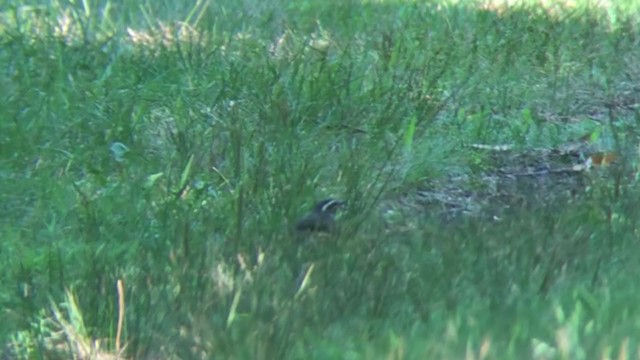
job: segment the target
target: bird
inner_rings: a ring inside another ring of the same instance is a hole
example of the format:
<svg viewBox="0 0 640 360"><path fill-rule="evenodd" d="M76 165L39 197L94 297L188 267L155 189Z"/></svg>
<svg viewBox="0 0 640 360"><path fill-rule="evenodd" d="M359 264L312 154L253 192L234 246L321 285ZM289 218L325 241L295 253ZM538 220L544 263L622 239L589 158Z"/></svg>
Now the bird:
<svg viewBox="0 0 640 360"><path fill-rule="evenodd" d="M345 201L329 198L321 201L315 204L310 213L300 219L296 223L295 228L298 233L310 233L314 232L321 233L330 233L334 232L336 227L334 218L337 210L345 205Z"/></svg>
<svg viewBox="0 0 640 360"><path fill-rule="evenodd" d="M309 213L297 221L295 225L295 232L296 244L305 246L297 246L296 254L293 258L293 269L299 268L298 275L295 282L295 297L299 297L309 285L309 280L318 259L321 258L322 248L326 248L327 242L321 240L328 237L336 233L335 215L339 208L345 206L345 202L337 199L329 198L321 201L315 204Z"/></svg>

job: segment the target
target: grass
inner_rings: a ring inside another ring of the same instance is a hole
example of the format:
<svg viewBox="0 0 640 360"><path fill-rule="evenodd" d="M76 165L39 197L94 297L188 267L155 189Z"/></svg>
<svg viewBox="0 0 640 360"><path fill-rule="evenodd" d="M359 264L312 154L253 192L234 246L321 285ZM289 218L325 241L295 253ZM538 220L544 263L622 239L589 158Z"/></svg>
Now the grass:
<svg viewBox="0 0 640 360"><path fill-rule="evenodd" d="M187 5L164 1L142 3L124 1L8 3L0 14L0 216L1 341L8 358L308 358L625 359L638 357L638 212L639 30L634 2L598 6L586 1L563 5L397 1L294 2L202 1ZM294 242L293 223L317 200L332 196L347 200L349 207L338 219L342 231L303 248ZM613 165L584 168L599 153L616 155ZM119 313L124 316L122 347L116 345ZM124 298L116 290L117 280L124 282ZM305 268L308 281L298 285Z"/></svg>

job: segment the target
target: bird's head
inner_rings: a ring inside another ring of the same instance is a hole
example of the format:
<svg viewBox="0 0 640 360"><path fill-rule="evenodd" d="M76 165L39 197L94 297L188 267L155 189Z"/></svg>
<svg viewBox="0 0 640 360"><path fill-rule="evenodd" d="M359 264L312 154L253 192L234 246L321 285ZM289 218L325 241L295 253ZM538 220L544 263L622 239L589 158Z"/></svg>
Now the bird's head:
<svg viewBox="0 0 640 360"><path fill-rule="evenodd" d="M316 204L313 208L313 212L319 214L329 214L334 215L341 206L342 208L345 204L345 202L338 200L329 198L321 201Z"/></svg>
<svg viewBox="0 0 640 360"><path fill-rule="evenodd" d="M339 208L345 205L343 201L332 199L326 199L317 203L313 208L311 212L296 223L296 230L303 232L331 232L335 229L334 218L335 214Z"/></svg>

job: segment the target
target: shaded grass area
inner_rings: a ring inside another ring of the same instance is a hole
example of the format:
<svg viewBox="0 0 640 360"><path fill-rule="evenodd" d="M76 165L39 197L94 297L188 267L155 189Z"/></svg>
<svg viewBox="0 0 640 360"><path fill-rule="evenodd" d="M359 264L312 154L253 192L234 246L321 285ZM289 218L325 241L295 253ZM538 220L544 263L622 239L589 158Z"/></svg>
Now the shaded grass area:
<svg viewBox="0 0 640 360"><path fill-rule="evenodd" d="M500 10L458 5L348 1L337 4L263 2L198 3L193 9L161 2L146 7L126 2L102 2L89 9L58 2L43 7L17 5L2 14L0 97L0 233L3 239L0 301L3 311L0 339L22 345L6 351L29 358L64 350L59 330L68 328L58 312L51 315L51 303L67 302L71 320L86 338L102 339L102 350L114 350L117 314L116 279L123 279L126 289L125 356L132 358L454 358L473 356L479 358L581 358L637 353L637 257L636 160L639 89L638 25L628 5L607 9L580 7L549 11L535 5ZM572 174L581 179L569 195L543 189L534 204L501 203L495 216L493 198L475 199L480 207L474 216L441 217L419 202L419 190L443 191L445 182L463 194L524 193L534 190L521 187L494 190L481 179L502 159L469 146L477 143L514 145L516 151L544 147L553 149L586 133L592 146L619 154L620 162L610 168ZM342 231L300 249L289 229L317 198L342 197L350 205L340 219ZM298 280L307 268L308 281L301 288ZM75 305L64 289L78 297Z"/></svg>

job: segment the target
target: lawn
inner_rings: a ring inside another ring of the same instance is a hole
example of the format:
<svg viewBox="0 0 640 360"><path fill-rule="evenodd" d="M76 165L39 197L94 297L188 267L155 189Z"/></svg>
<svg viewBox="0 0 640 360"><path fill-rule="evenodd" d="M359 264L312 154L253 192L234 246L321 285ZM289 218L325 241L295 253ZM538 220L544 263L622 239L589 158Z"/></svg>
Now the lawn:
<svg viewBox="0 0 640 360"><path fill-rule="evenodd" d="M640 359L640 215L638 181L640 174L640 8L635 1L283 1L233 0L187 2L111 0L6 1L0 8L0 259L0 355L13 359ZM295 224L318 201L328 197L346 201L330 234L296 234Z"/></svg>

